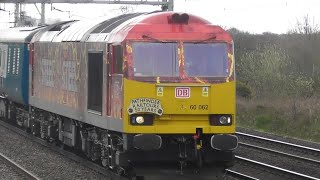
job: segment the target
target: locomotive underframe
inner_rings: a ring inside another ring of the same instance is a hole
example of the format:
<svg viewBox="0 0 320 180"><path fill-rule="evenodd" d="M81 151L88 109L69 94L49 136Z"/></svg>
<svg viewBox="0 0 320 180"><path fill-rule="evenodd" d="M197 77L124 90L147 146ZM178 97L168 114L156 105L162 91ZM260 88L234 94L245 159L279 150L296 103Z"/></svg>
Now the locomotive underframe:
<svg viewBox="0 0 320 180"><path fill-rule="evenodd" d="M168 167L173 166L182 172L187 168L200 169L204 166L211 166L211 165L227 167L232 166L234 161L234 155L232 151L223 151L211 149L210 141L212 135L199 133L198 135L184 134L169 135L164 134L160 135L161 139L161 148L155 149L152 145L144 150L137 149L134 139L137 134L127 134L103 129L72 119L68 118L46 111L33 107L26 106L12 102L6 99L0 99L0 115L12 123L16 124L32 134L50 142L54 142L62 147L66 146L84 154L93 161L98 162L103 166L116 171L118 173L127 175L133 172L131 170L135 169L134 173L145 173L146 168L161 166Z"/></svg>

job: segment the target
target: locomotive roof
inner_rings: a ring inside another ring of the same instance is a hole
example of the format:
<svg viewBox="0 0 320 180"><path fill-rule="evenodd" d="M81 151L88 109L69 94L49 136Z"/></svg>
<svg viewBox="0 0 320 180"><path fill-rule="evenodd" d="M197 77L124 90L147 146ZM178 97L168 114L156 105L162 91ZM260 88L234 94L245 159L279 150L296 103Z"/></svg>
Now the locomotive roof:
<svg viewBox="0 0 320 180"><path fill-rule="evenodd" d="M137 26L141 27L147 25L165 24L169 24L169 17L172 16L177 15L177 13L171 12L153 12L149 13L137 13L125 14L115 17L107 19L106 18L102 18L94 20L72 21L58 23L47 27L36 34L32 41L35 42L39 41L42 42L106 42L104 41L113 42L121 42L131 30L137 31ZM208 21L202 18L192 15L181 14L187 16L188 24L197 24L207 25L211 26L212 24ZM147 31L147 29L138 28L138 31ZM152 29L158 31L163 31L161 28L159 29ZM211 31L207 28L206 32Z"/></svg>
<svg viewBox="0 0 320 180"><path fill-rule="evenodd" d="M117 27L121 24L133 18L142 14L143 13L134 13L132 14L125 14L109 19L102 18L94 20L74 21L65 22L61 24L61 23L56 24L49 27L40 32L34 37L33 41L52 42L72 42L89 41L93 42L100 41L105 41L105 39L111 31Z"/></svg>
<svg viewBox="0 0 320 180"><path fill-rule="evenodd" d="M0 42L10 42L21 43L25 43L30 42L34 34L43 28L43 26L40 26L36 27L17 27L5 29L0 30Z"/></svg>

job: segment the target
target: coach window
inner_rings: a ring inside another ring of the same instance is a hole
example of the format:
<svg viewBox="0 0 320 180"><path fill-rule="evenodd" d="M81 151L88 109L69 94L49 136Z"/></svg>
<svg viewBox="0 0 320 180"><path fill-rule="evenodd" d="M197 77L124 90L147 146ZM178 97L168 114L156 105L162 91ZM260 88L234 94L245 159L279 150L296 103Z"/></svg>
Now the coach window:
<svg viewBox="0 0 320 180"><path fill-rule="evenodd" d="M123 53L121 45L115 45L117 46L113 46L113 73L116 74L122 74L122 64L123 56L122 52Z"/></svg>
<svg viewBox="0 0 320 180"><path fill-rule="evenodd" d="M89 52L88 55L88 104L88 110L91 110L95 112L101 113L102 111L102 99L103 69L103 53L101 52Z"/></svg>
<svg viewBox="0 0 320 180"><path fill-rule="evenodd" d="M17 51L16 64L16 70L15 74L18 75L19 71L20 63L20 48L18 48Z"/></svg>
<svg viewBox="0 0 320 180"><path fill-rule="evenodd" d="M5 45L1 45L0 43L0 66L1 74L3 70L3 73L6 73L6 67L5 67L7 56L7 51L8 47Z"/></svg>
<svg viewBox="0 0 320 180"><path fill-rule="evenodd" d="M8 51L8 61L7 59L8 63L7 70L7 74L10 74L11 66L11 61L12 57L11 59L12 55L12 48L9 48Z"/></svg>

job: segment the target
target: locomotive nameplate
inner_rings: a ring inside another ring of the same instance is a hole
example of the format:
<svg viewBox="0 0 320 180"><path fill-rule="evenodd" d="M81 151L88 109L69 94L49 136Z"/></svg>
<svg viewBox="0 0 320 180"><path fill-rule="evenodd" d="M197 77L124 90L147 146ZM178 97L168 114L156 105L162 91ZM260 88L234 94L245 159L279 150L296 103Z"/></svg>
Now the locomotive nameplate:
<svg viewBox="0 0 320 180"><path fill-rule="evenodd" d="M160 100L155 99L151 98L137 98L135 99L131 99L130 106L129 104L128 113L131 114L129 115L143 112L146 113L151 113L156 114L160 116L162 115L163 111Z"/></svg>

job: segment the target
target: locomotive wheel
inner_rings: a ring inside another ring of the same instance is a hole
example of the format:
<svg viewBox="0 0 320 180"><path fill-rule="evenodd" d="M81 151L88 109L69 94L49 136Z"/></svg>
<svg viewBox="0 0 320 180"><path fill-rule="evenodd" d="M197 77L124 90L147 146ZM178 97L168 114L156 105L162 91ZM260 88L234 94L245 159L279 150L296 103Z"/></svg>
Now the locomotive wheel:
<svg viewBox="0 0 320 180"><path fill-rule="evenodd" d="M108 163L108 159L103 159L102 158L101 163L103 167L107 167L109 164Z"/></svg>
<svg viewBox="0 0 320 180"><path fill-rule="evenodd" d="M144 177L142 176L134 176L136 177L131 177L130 180L144 180Z"/></svg>
<svg viewBox="0 0 320 180"><path fill-rule="evenodd" d="M116 167L116 173L121 176L123 176L124 175L125 171L124 169L120 167Z"/></svg>
<svg viewBox="0 0 320 180"><path fill-rule="evenodd" d="M65 150L65 144L62 142L61 141L60 148L60 149Z"/></svg>
<svg viewBox="0 0 320 180"><path fill-rule="evenodd" d="M31 131L31 129L25 126L23 126L23 130L28 133L32 132Z"/></svg>

